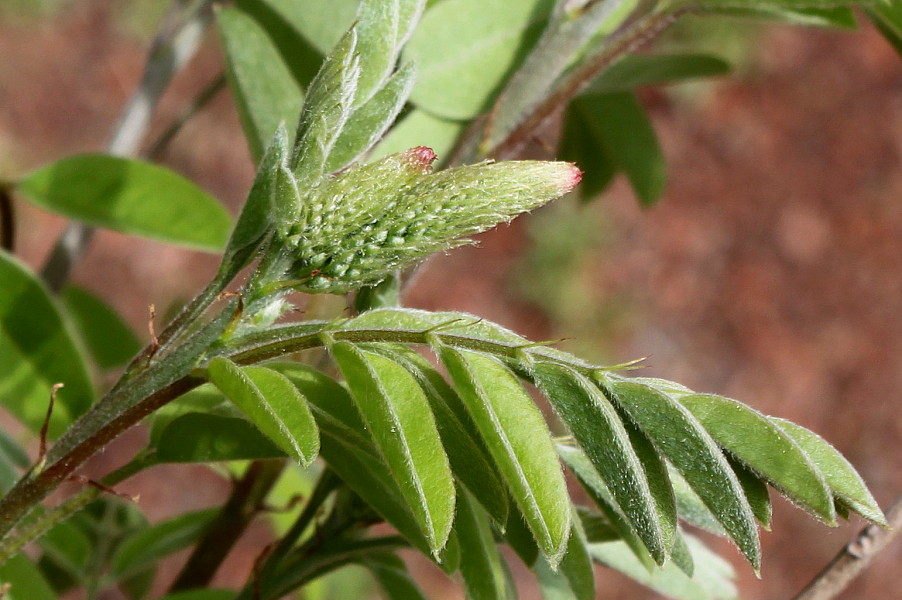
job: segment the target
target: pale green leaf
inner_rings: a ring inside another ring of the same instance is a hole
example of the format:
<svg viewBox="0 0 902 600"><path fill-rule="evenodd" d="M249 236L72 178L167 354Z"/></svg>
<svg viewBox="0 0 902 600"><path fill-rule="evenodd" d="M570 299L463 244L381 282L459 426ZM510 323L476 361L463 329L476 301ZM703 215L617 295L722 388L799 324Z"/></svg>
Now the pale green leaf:
<svg viewBox="0 0 902 600"><path fill-rule="evenodd" d="M427 398L413 375L400 365L382 356L362 351L349 343L337 343L330 346L330 350L346 380L362 416L376 444L394 476L434 551L443 547L450 532L454 513L454 486L450 468Z"/></svg>
<svg viewBox="0 0 902 600"><path fill-rule="evenodd" d="M823 478L799 446L778 427L760 413L736 401L719 396L707 394L678 395L678 401L687 408L719 445L759 476L764 478L789 498L828 524L835 525L835 513L833 499Z"/></svg>
<svg viewBox="0 0 902 600"><path fill-rule="evenodd" d="M0 396L3 406L35 432L41 428L49 405L51 386L61 382L65 386L58 391L49 431L51 439L59 436L68 424L89 408L93 400L93 390L83 358L73 340L73 336L43 284L32 274L26 266L7 253L0 251L0 353Z"/></svg>
<svg viewBox="0 0 902 600"><path fill-rule="evenodd" d="M354 22L360 0L263 0L276 13L296 30L322 54L328 53Z"/></svg>
<svg viewBox="0 0 902 600"><path fill-rule="evenodd" d="M736 476L716 443L688 410L670 397L651 387L622 380L610 380L603 383L613 396L614 400L652 441L658 451L676 467L737 544L742 553L756 570L760 568L760 545L754 517Z"/></svg>
<svg viewBox="0 0 902 600"><path fill-rule="evenodd" d="M213 462L219 461L248 460L283 457L287 454L278 447L256 427L244 419L203 413L187 413L173 420L162 431L159 437L155 459L163 463Z"/></svg>
<svg viewBox="0 0 902 600"><path fill-rule="evenodd" d="M421 146L429 147L438 157L439 161L447 160L457 140L466 125L465 121L448 120L436 117L421 109L414 108L400 119L388 132L378 145L373 150L372 157L376 159L414 147Z"/></svg>
<svg viewBox="0 0 902 600"><path fill-rule="evenodd" d="M501 83L522 61L544 27L553 4L553 0L523 0L516 2L505 0L445 0L428 9L404 52L405 60L414 60L420 75L410 98L417 106L441 117L455 119L470 119L488 108Z"/></svg>
<svg viewBox="0 0 902 600"><path fill-rule="evenodd" d="M141 348L141 344L134 332L122 319L111 306L92 293L78 286L70 285L65 287L61 294L61 298L65 306L84 342L100 369L109 369L126 364Z"/></svg>
<svg viewBox="0 0 902 600"><path fill-rule="evenodd" d="M880 525L886 525L885 517L858 473L839 451L815 433L787 420L770 417L770 420L788 434L806 453L821 473L838 501L863 517Z"/></svg>
<svg viewBox="0 0 902 600"><path fill-rule="evenodd" d="M303 93L279 51L263 27L249 14L238 8L224 7L218 11L217 21L226 59L226 72L253 160L259 161L268 143L282 122L293 132L295 128L303 101Z"/></svg>
<svg viewBox="0 0 902 600"><path fill-rule="evenodd" d="M272 440L293 459L306 466L314 460L319 450L319 438L315 422L305 399L294 385L281 374L263 367L239 367L227 359L216 357L208 365L209 380L215 385L268 437Z"/></svg>
<svg viewBox="0 0 902 600"><path fill-rule="evenodd" d="M183 513L171 519L140 530L127 538L117 549L112 559L112 575L118 579L124 578L154 564L164 557L194 544L218 513L214 508L200 511Z"/></svg>
<svg viewBox="0 0 902 600"><path fill-rule="evenodd" d="M677 565L672 562L652 572L645 569L622 542L613 542L588 545L593 558L602 564L625 574L642 584L655 590L665 597L677 600L738 600L739 596L733 581L734 574L731 566L720 557L706 548L697 539L686 536L696 567L693 577L688 577Z"/></svg>
<svg viewBox="0 0 902 600"><path fill-rule="evenodd" d="M629 435L615 409L594 384L583 376L567 367L540 362L532 369L536 382L569 429L613 495L616 503L657 562L663 564L673 540L676 515L659 515L643 466L633 448Z"/></svg>
<svg viewBox="0 0 902 600"><path fill-rule="evenodd" d="M543 553L554 567L565 550L570 531L570 502L562 472L547 427L539 409L511 372L495 358L476 352L442 347L440 354L459 394L463 400Z"/></svg>
<svg viewBox="0 0 902 600"><path fill-rule="evenodd" d="M171 170L147 162L101 154L83 154L66 158L39 169L20 181L17 187L29 200L39 207L88 224L208 252L221 252L228 237L231 221L222 205L194 184Z"/></svg>

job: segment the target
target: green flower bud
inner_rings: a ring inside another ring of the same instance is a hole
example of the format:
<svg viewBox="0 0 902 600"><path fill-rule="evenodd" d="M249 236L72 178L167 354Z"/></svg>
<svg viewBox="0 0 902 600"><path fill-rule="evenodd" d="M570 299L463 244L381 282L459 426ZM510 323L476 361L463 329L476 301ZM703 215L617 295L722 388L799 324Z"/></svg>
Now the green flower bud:
<svg viewBox="0 0 902 600"><path fill-rule="evenodd" d="M470 242L466 237L486 230L571 191L581 179L581 172L571 163L535 161L486 162L432 173L431 164L436 157L428 147L418 147L348 171L327 180L310 190L303 201L300 219L287 228L285 243L293 251L294 260L286 276L294 288L308 292L342 293L358 287L377 283L391 273L437 251L442 251Z"/></svg>

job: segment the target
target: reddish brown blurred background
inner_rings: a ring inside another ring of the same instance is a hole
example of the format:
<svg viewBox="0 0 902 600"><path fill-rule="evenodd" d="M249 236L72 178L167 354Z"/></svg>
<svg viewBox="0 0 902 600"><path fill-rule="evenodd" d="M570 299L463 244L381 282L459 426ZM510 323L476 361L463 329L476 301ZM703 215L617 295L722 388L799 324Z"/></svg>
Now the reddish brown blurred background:
<svg viewBox="0 0 902 600"><path fill-rule="evenodd" d="M571 200L483 236L480 248L465 248L435 259L423 269L406 297L409 306L470 311L539 339L579 336L566 344L597 361L615 362L650 355L648 374L674 379L691 387L738 398L765 412L794 420L826 436L858 467L883 507L902 492L902 408L902 76L902 61L870 26L853 33L776 27L758 31L743 48L740 74L689 92L643 92L668 158L670 181L665 199L654 209L641 210L622 181L599 202L580 208ZM139 22L116 2L81 0L37 19L10 5L0 12L0 178L11 179L41 164L72 153L101 150L141 70L152 24ZM148 303L165 306L188 297L214 269L216 259L103 231L75 273L75 279L108 299L140 332L145 327ZM719 546L737 567L743 599L791 598L863 524L859 521L831 531L778 499L773 533L764 533L765 562L760 582L729 547ZM236 212L253 172L232 104L224 93L181 131L163 161L203 186ZM228 484L200 468L167 469L162 477L143 476L132 485L144 495L141 506L153 521L187 506L209 506L228 492ZM210 35L201 52L164 98L155 123L157 132L222 68L215 36ZM62 220L18 204L17 252L31 265L40 265L62 227ZM902 543L896 542L842 598L890 599L902 597L896 571L902 560ZM601 574L605 599L655 597L607 570ZM161 14L151 1L138 2L148 20ZM455 589L439 583L433 597L459 597ZM580 233L552 236L556 227L572 227ZM526 276L532 265L546 265L548 272ZM237 563L252 561L251 544ZM524 598L538 598L537 592L524 588Z"/></svg>

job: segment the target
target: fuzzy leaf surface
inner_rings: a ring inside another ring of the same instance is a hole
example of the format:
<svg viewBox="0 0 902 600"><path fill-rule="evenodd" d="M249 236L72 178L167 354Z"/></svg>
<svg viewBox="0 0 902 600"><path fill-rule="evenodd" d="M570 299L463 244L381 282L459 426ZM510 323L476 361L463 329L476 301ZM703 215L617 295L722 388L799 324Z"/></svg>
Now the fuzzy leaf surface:
<svg viewBox="0 0 902 600"><path fill-rule="evenodd" d="M511 372L495 358L477 352L441 347L440 355L460 396L463 400L543 553L552 565L556 566L565 550L570 531L571 506L564 479L547 426L538 408Z"/></svg>
<svg viewBox="0 0 902 600"><path fill-rule="evenodd" d="M209 380L215 385L268 437L272 440L293 459L306 467L316 458L319 448L319 439L316 424L305 399L295 386L281 374L263 367L239 367L227 359L216 357L208 365Z"/></svg>
<svg viewBox="0 0 902 600"><path fill-rule="evenodd" d="M452 475L427 398L414 377L400 365L382 356L363 351L348 343L338 343L330 346L330 350L345 378L367 427L434 551L441 549L447 540L453 522L455 493Z"/></svg>
<svg viewBox="0 0 902 600"><path fill-rule="evenodd" d="M18 183L17 188L38 207L93 226L106 228L127 234L145 237L206 252L219 253L224 248L231 226L231 219L221 204L194 184L172 170L143 161L102 154L82 154L65 158L37 170Z"/></svg>

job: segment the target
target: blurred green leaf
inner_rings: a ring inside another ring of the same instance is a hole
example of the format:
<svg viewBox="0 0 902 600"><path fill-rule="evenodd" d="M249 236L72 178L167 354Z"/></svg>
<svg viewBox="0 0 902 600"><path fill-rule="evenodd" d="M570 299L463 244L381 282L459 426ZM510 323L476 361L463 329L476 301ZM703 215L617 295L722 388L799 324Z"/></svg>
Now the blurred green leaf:
<svg viewBox="0 0 902 600"><path fill-rule="evenodd" d="M841 453L817 434L787 420L770 417L770 419L797 443L811 459L823 476L838 501L863 517L880 525L886 526L885 517L859 475Z"/></svg>
<svg viewBox="0 0 902 600"><path fill-rule="evenodd" d="M215 509L206 510L184 513L166 521L139 530L130 536L117 548L112 561L112 574L117 580L126 578L154 565L164 557L190 546L196 541L219 512Z"/></svg>
<svg viewBox="0 0 902 600"><path fill-rule="evenodd" d="M282 375L264 367L239 367L227 359L216 357L208 364L208 372L211 382L242 410L254 424L292 458L306 467L316 458L319 449L319 439L316 424L304 397L292 383Z"/></svg>
<svg viewBox="0 0 902 600"><path fill-rule="evenodd" d="M196 589L168 594L158 599L161 600L232 600L236 597L236 593L232 590L222 589Z"/></svg>
<svg viewBox="0 0 902 600"><path fill-rule="evenodd" d="M588 551L586 536L574 507L573 529L570 536L565 554L560 564L560 571L566 580L574 598L578 600L594 600L596 593L596 589L592 559Z"/></svg>
<svg viewBox="0 0 902 600"><path fill-rule="evenodd" d="M23 471L29 467L31 462L25 449L14 439L4 429L0 428L0 494L6 493L19 479Z"/></svg>
<svg viewBox="0 0 902 600"><path fill-rule="evenodd" d="M94 543L74 520L70 519L56 524L40 538L39 543L44 555L61 568L77 582L81 582L85 573L93 558Z"/></svg>
<svg viewBox="0 0 902 600"><path fill-rule="evenodd" d="M604 149L604 156L608 157L617 168L625 173L641 204L649 206L657 202L663 193L666 185L666 164L655 133L635 95L629 91L605 94L585 94L575 98L570 109L578 112L584 124L588 126L597 141Z"/></svg>
<svg viewBox="0 0 902 600"><path fill-rule="evenodd" d="M322 54L328 53L354 22L360 0L262 0L275 12L294 28ZM260 2L260 0L246 0L250 2Z"/></svg>
<svg viewBox="0 0 902 600"><path fill-rule="evenodd" d="M57 394L49 432L51 439L59 436L68 424L87 409L93 401L92 385L83 359L73 339L73 335L61 317L56 305L44 286L28 268L10 255L0 250L0 353L4 357L0 362L0 397L5 408L21 420L34 432L39 432L49 405L51 387L59 382L65 385Z"/></svg>
<svg viewBox="0 0 902 600"><path fill-rule="evenodd" d="M231 220L221 204L194 184L173 171L147 162L102 154L83 154L65 158L35 171L18 183L18 189L34 204L49 211L96 226L207 252L220 253L224 247L231 227Z"/></svg>
<svg viewBox="0 0 902 600"><path fill-rule="evenodd" d="M902 1L898 0L888 0L884 2L876 2L862 7L869 18L889 43L895 48L898 53L902 54Z"/></svg>
<svg viewBox="0 0 902 600"><path fill-rule="evenodd" d="M214 462L221 461L263 459L283 457L287 454L278 447L256 427L244 419L200 413L188 413L173 420L161 433L157 446L155 460L164 463Z"/></svg>
<svg viewBox="0 0 902 600"><path fill-rule="evenodd" d="M330 351L346 380L367 427L434 551L441 549L445 544L453 523L455 493L452 475L427 398L414 377L400 365L384 357L363 351L348 343L338 343L330 345Z"/></svg>
<svg viewBox="0 0 902 600"><path fill-rule="evenodd" d="M554 0L523 0L516 2L505 0L444 0L428 9L403 53L404 59L415 61L418 71L418 79L410 100L419 107L441 117L455 119L469 119L487 109L502 83L522 61L544 28Z"/></svg>
<svg viewBox="0 0 902 600"><path fill-rule="evenodd" d="M0 565L0 585L8 584L9 588L4 596L4 600L56 600L57 596L40 571L25 554L19 553Z"/></svg>
<svg viewBox="0 0 902 600"><path fill-rule="evenodd" d="M588 95L627 91L644 86L675 83L691 79L717 76L729 73L730 65L721 58L703 54L672 54L668 55L626 55L601 73L582 93Z"/></svg>
<svg viewBox="0 0 902 600"><path fill-rule="evenodd" d="M403 560L394 554L380 554L369 557L362 562L372 573L388 600L429 600L408 572Z"/></svg>
<svg viewBox="0 0 902 600"><path fill-rule="evenodd" d="M634 450L628 434L615 409L594 384L578 373L566 367L540 362L533 371L537 384L570 430L613 496L617 504L658 564L663 564L673 540L675 525L675 514L669 518L659 514L643 467Z"/></svg>
<svg viewBox="0 0 902 600"><path fill-rule="evenodd" d="M832 496L820 474L795 442L762 414L736 401L711 394L677 395L678 401L687 408L719 445L759 476L767 480L789 498L828 524L835 524L835 513Z"/></svg>
<svg viewBox="0 0 902 600"><path fill-rule="evenodd" d="M715 442L689 411L670 397L651 387L627 381L604 381L616 402L651 440L658 451L675 466L729 533L753 568L759 569L761 556L757 529L753 515L738 480Z"/></svg>
<svg viewBox="0 0 902 600"><path fill-rule="evenodd" d="M571 102L566 111L559 151L561 159L576 163L583 171L583 178L576 190L584 200L591 200L595 198L608 187L619 170L613 159L608 156L597 132L593 130L591 111L587 116L577 102Z"/></svg>
<svg viewBox="0 0 902 600"><path fill-rule="evenodd" d="M109 369L124 365L141 349L141 343L133 331L122 319L111 306L89 291L74 285L69 285L61 292L61 298L84 342L100 369Z"/></svg>
<svg viewBox="0 0 902 600"><path fill-rule="evenodd" d="M303 100L303 92L266 30L249 14L236 7L225 7L218 10L217 21L226 59L226 71L245 135L254 161L259 161L267 144L282 122L292 131L295 129Z"/></svg>
<svg viewBox="0 0 902 600"><path fill-rule="evenodd" d="M414 108L400 119L388 132L372 153L372 158L376 159L408 149L419 146L427 146L437 155L440 161L448 159L455 143L466 125L466 121L457 121L442 119L434 116L423 110Z"/></svg>
<svg viewBox="0 0 902 600"><path fill-rule="evenodd" d="M853 11L848 6L791 6L781 0L767 0L751 2L746 6L727 2L721 4L720 0L703 0L700 7L704 14L755 19L805 26L847 29L854 29L857 24Z"/></svg>
<svg viewBox="0 0 902 600"><path fill-rule="evenodd" d="M442 347L440 354L458 392L470 413L536 540L552 566L556 566L565 550L570 531L570 502L562 472L544 418L532 399L509 370L494 358L477 352Z"/></svg>

